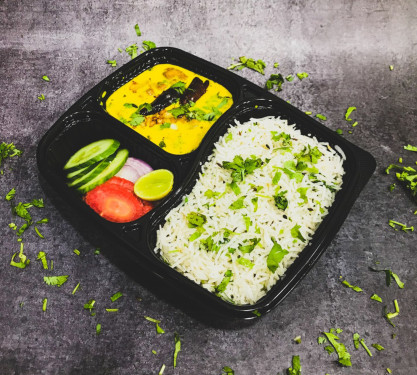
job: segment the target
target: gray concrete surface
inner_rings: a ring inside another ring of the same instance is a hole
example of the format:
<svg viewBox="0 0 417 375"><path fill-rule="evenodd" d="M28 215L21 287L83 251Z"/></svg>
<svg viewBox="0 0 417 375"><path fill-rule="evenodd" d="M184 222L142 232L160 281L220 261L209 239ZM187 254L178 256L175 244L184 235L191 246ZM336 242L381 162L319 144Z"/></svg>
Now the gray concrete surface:
<svg viewBox="0 0 417 375"><path fill-rule="evenodd" d="M294 354L300 355L303 374L385 374L388 367L397 375L417 374L416 327L417 321L416 232L405 233L388 227L388 219L394 219L417 227L417 206L400 186L390 194L388 188L394 177L384 175L383 169L401 156L411 166L417 155L402 149L406 143L417 145L417 3L413 0L381 0L211 1L163 1L103 0L57 1L0 0L0 68L0 141L13 142L25 152L19 159L7 160L0 178L0 197L15 186L17 202L45 197L46 208L32 211L35 219L49 217L50 223L39 226L46 239L39 239L32 229L23 235L26 253L32 262L24 271L9 265L12 254L20 249L15 234L7 225L14 220L7 201L0 199L0 374L157 374L162 365L167 365L164 374L217 375L226 364L238 375L284 374ZM357 201L340 231L316 266L280 306L251 325L241 324L225 325L199 319L191 309L183 308L144 282L139 283L117 266L117 256L94 255L94 249L103 241L97 233L94 241L81 235L55 206L39 184L35 155L37 144L42 136L73 102L114 70L105 61L115 58L120 66L130 59L116 50L144 40L152 40L159 46L176 46L227 68L233 58L245 55L267 62L266 76L246 70L237 73L262 86L274 70L273 63L280 62L279 72L286 75L304 71L309 73L309 78L286 83L279 96L303 110L327 115L326 127L341 128L348 139L373 154L377 161L377 170ZM335 354L328 355L317 342L319 333L332 327L344 328L341 338L352 355L352 368L338 367ZM405 289L385 285L384 275L368 271L376 262L396 272L405 283ZM351 337L355 331L362 335L368 345L379 343L387 349L379 353L371 346L372 358L361 348L355 351ZM393 310L393 299L398 299L400 310L393 329L383 317L383 305ZM48 286L43 282L43 275L69 275L68 282L59 288ZM44 271L35 256L42 249L54 263L54 271ZM180 334L182 345L177 367L173 369L174 331ZM353 105L358 107L353 116L360 124L353 129L344 119L346 108ZM365 290L358 294L340 285L339 275ZM144 319L144 315L159 319L166 333L158 336L153 325ZM90 299L96 299L96 314L93 318L82 306ZM119 290L124 296L112 304L109 297ZM372 293L382 296L383 304L370 300ZM134 28L137 22L143 35L137 38ZM43 298L48 298L47 312L42 311ZM102 324L102 334L96 335L96 323ZM71 292L78 282L82 285L74 296ZM120 308L118 313L105 312L110 307ZM299 334L302 339L301 345L292 341ZM36 97L43 93L47 99L41 102ZM81 251L80 257L72 253L75 247ZM49 83L40 78L45 74L51 78Z"/></svg>

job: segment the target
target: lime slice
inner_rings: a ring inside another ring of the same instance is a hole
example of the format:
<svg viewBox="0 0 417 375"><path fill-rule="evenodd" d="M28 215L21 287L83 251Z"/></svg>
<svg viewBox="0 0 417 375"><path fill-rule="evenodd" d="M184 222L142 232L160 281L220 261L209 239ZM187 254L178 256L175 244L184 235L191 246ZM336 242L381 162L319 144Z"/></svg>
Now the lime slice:
<svg viewBox="0 0 417 375"><path fill-rule="evenodd" d="M168 170L164 169L158 169L146 174L137 180L134 186L134 193L140 198L149 201L155 201L164 198L171 191L173 186L174 176L172 172Z"/></svg>

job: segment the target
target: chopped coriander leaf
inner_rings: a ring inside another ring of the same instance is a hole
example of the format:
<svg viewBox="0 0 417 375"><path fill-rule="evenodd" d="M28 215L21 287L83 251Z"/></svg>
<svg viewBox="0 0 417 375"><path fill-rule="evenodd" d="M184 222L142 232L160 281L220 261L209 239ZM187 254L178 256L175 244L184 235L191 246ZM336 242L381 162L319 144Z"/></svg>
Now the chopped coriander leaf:
<svg viewBox="0 0 417 375"><path fill-rule="evenodd" d="M126 108L138 108L138 106L136 104L132 103L125 103L122 105Z"/></svg>
<svg viewBox="0 0 417 375"><path fill-rule="evenodd" d="M98 336L101 332L101 324L98 323L96 326L96 333Z"/></svg>
<svg viewBox="0 0 417 375"><path fill-rule="evenodd" d="M394 183L390 185L389 189L391 192L395 189L396 185L395 183Z"/></svg>
<svg viewBox="0 0 417 375"><path fill-rule="evenodd" d="M243 181L245 176L252 173L256 169L260 168L264 164L260 158L248 158L244 160L240 155L236 155L233 160L233 162L223 161L222 166L224 169L233 171L231 172L232 182L239 182Z"/></svg>
<svg viewBox="0 0 417 375"><path fill-rule="evenodd" d="M239 198L230 205L229 208L233 210L237 210L245 207L244 204L244 202L245 196L242 196Z"/></svg>
<svg viewBox="0 0 417 375"><path fill-rule="evenodd" d="M113 296L110 297L112 302L114 302L118 299L124 295L120 292L115 293Z"/></svg>
<svg viewBox="0 0 417 375"><path fill-rule="evenodd" d="M37 258L37 260L41 260L43 267L43 268L47 270L48 268L47 260L46 257L46 253L42 251L39 251Z"/></svg>
<svg viewBox="0 0 417 375"><path fill-rule="evenodd" d="M186 218L188 222L188 227L190 228L194 228L203 226L207 221L207 219L205 215L198 213L194 212L190 212L187 216Z"/></svg>
<svg viewBox="0 0 417 375"><path fill-rule="evenodd" d="M395 70L394 69L394 65L389 65L390 72L391 71Z"/></svg>
<svg viewBox="0 0 417 375"><path fill-rule="evenodd" d="M140 113L134 112L136 113L132 114L130 124L131 126L135 127L139 125L145 121L145 116L138 114Z"/></svg>
<svg viewBox="0 0 417 375"><path fill-rule="evenodd" d="M117 308L106 308L106 311L109 312L118 312L119 309Z"/></svg>
<svg viewBox="0 0 417 375"><path fill-rule="evenodd" d="M77 255L79 256L80 255L80 251L78 249L74 249L73 252Z"/></svg>
<svg viewBox="0 0 417 375"><path fill-rule="evenodd" d="M342 129L338 128L336 131L337 134L342 135L343 133Z"/></svg>
<svg viewBox="0 0 417 375"><path fill-rule="evenodd" d="M370 357L372 357L372 353L371 352L365 343L364 339L362 339L364 338L360 339L360 343Z"/></svg>
<svg viewBox="0 0 417 375"><path fill-rule="evenodd" d="M261 316L261 314L256 308L255 311L254 309L252 313L256 316L259 317Z"/></svg>
<svg viewBox="0 0 417 375"><path fill-rule="evenodd" d="M292 368L291 366L288 370L288 375L301 375L301 370L300 357L297 355L292 357Z"/></svg>
<svg viewBox="0 0 417 375"><path fill-rule="evenodd" d="M96 250L95 248L94 255L99 255L100 254L100 250L98 247Z"/></svg>
<svg viewBox="0 0 417 375"><path fill-rule="evenodd" d="M91 311L89 312L91 313L94 308L95 302L97 302L93 299L89 300L85 305L84 303L84 309Z"/></svg>
<svg viewBox="0 0 417 375"><path fill-rule="evenodd" d="M147 316L144 316L145 319L149 321L157 324L161 322L160 320L157 320Z"/></svg>
<svg viewBox="0 0 417 375"><path fill-rule="evenodd" d="M44 94L42 94L36 97L41 101L44 101L45 99L45 98Z"/></svg>
<svg viewBox="0 0 417 375"><path fill-rule="evenodd" d="M283 259L289 252L281 247L272 237L272 240L274 244L269 253L267 259L267 266L269 270L273 273L276 271L280 263Z"/></svg>
<svg viewBox="0 0 417 375"><path fill-rule="evenodd" d="M327 117L321 114L316 114L315 117L321 119L321 120L326 121L327 119Z"/></svg>
<svg viewBox="0 0 417 375"><path fill-rule="evenodd" d="M61 286L67 281L68 277L68 275L63 275L61 276L44 276L44 282L48 285L60 287Z"/></svg>
<svg viewBox="0 0 417 375"><path fill-rule="evenodd" d="M298 336L294 338L294 340L297 344L301 344L301 336Z"/></svg>
<svg viewBox="0 0 417 375"><path fill-rule="evenodd" d="M117 65L117 64L116 60L107 60L107 64L111 65L112 67L116 67Z"/></svg>
<svg viewBox="0 0 417 375"><path fill-rule="evenodd" d="M9 201L14 198L16 192L15 188L13 188L6 194L5 199L5 200Z"/></svg>
<svg viewBox="0 0 417 375"><path fill-rule="evenodd" d="M224 292L231 279L233 275L232 271L231 270L227 270L224 275L224 277L221 282L215 289L217 293L221 293Z"/></svg>
<svg viewBox="0 0 417 375"><path fill-rule="evenodd" d="M354 333L353 336L353 340L355 349L358 349L359 347L360 341L359 343L360 337L361 336L357 333Z"/></svg>
<svg viewBox="0 0 417 375"><path fill-rule="evenodd" d="M397 226L399 226L400 227L402 231L406 232L410 231L414 231L414 226L407 227L407 225L393 220L389 220L389 226L390 226L396 230L398 230ZM416 183L417 185L417 180Z"/></svg>
<svg viewBox="0 0 417 375"><path fill-rule="evenodd" d="M160 371L159 371L158 375L163 375L164 371L166 367L164 363L161 367Z"/></svg>
<svg viewBox="0 0 417 375"><path fill-rule="evenodd" d="M381 351L385 350L385 348L379 344L375 343L371 345L373 346L371 347L373 347L379 351Z"/></svg>
<svg viewBox="0 0 417 375"><path fill-rule="evenodd" d="M156 323L156 330L157 334L163 334L166 332L158 325L160 324Z"/></svg>
<svg viewBox="0 0 417 375"><path fill-rule="evenodd" d="M294 77L291 73L290 75L286 76L285 79L290 82L293 81Z"/></svg>
<svg viewBox="0 0 417 375"><path fill-rule="evenodd" d="M351 121L353 120L350 117L350 116L354 110L355 112L357 108L353 106L352 107L348 107L348 109L346 111L345 116L345 120L350 122Z"/></svg>
<svg viewBox="0 0 417 375"><path fill-rule="evenodd" d="M142 43L142 47L144 51L148 51L148 50L156 48L156 44L154 42L150 41L143 41Z"/></svg>
<svg viewBox="0 0 417 375"><path fill-rule="evenodd" d="M157 354L156 350L152 350L152 352L155 356Z"/></svg>
<svg viewBox="0 0 417 375"><path fill-rule="evenodd" d="M386 278L386 285L389 286L390 286L391 282L391 278L393 278L397 284L399 288L403 289L404 287L404 283L400 280L398 275L393 272L389 269L386 269L378 270L371 267L369 267L370 270L374 272L385 272Z"/></svg>
<svg viewBox="0 0 417 375"><path fill-rule="evenodd" d="M22 153L22 151L16 148L14 144L15 143L8 143L10 144L3 142L0 145L0 166L5 159L10 158L16 156L20 156Z"/></svg>
<svg viewBox="0 0 417 375"><path fill-rule="evenodd" d="M49 221L49 219L47 218L43 218L45 219L42 219L36 222L36 224L41 224L50 222Z"/></svg>
<svg viewBox="0 0 417 375"><path fill-rule="evenodd" d="M393 371L389 368L387 368L386 370L390 375L392 372ZM391 70L392 70L392 69L391 68Z"/></svg>
<svg viewBox="0 0 417 375"><path fill-rule="evenodd" d="M42 239L44 239L44 237L40 232L39 230L35 225L34 229L38 236Z"/></svg>
<svg viewBox="0 0 417 375"><path fill-rule="evenodd" d="M301 242L306 242L306 239L304 238L299 230L302 227L299 225L295 225L291 230L291 234L294 239L297 239L303 241Z"/></svg>
<svg viewBox="0 0 417 375"><path fill-rule="evenodd" d="M30 264L30 260L28 259L27 258L25 254L23 254L23 246L24 248L23 242L21 242L19 255L20 261L18 262L14 262L14 259L17 253L14 253L11 260L10 265L15 267L23 269L27 267L26 266Z"/></svg>
<svg viewBox="0 0 417 375"><path fill-rule="evenodd" d="M239 62L234 64L232 64L226 69L233 70L241 70L245 68L249 68L250 69L258 72L264 75L264 69L267 65L261 60L259 60L255 61L254 59L245 57L246 56L242 56L240 57L239 58Z"/></svg>
<svg viewBox="0 0 417 375"><path fill-rule="evenodd" d="M406 188L410 190L412 195L417 202L417 170L411 167L399 166L400 165L390 164L386 169L386 173L389 174L389 171L394 168L400 170L400 172L397 172L396 175L397 180L401 181L405 184Z"/></svg>
<svg viewBox="0 0 417 375"><path fill-rule="evenodd" d="M417 147L415 146L413 146L409 144L406 146L404 146L404 148L405 150L417 152Z"/></svg>
<svg viewBox="0 0 417 375"><path fill-rule="evenodd" d="M334 334L333 332L337 332L337 330L332 332L332 330L329 331L331 332L323 332L323 333L332 345L336 351L338 355L338 362L343 366L347 367L351 367L352 365L350 359L350 355L347 350L344 344L339 342L339 337Z"/></svg>
<svg viewBox="0 0 417 375"><path fill-rule="evenodd" d="M225 138L224 137L226 143L227 143L233 139L233 137L232 133L228 133Z"/></svg>
<svg viewBox="0 0 417 375"><path fill-rule="evenodd" d="M125 48L125 50L129 55L132 58L130 59L135 59L133 58L137 57L137 51L138 47L136 43L133 43L135 44L129 46Z"/></svg>
<svg viewBox="0 0 417 375"><path fill-rule="evenodd" d="M327 342L327 339L325 337L319 336L317 340L318 344L322 344Z"/></svg>
<svg viewBox="0 0 417 375"><path fill-rule="evenodd" d="M239 245L239 250L243 253L251 253L259 242L260 242L260 238L253 238L248 241L250 243L247 245ZM246 242L247 243L246 239L244 242Z"/></svg>
<svg viewBox="0 0 417 375"><path fill-rule="evenodd" d="M356 127L358 124L358 123L356 120L352 125L352 127Z"/></svg>
<svg viewBox="0 0 417 375"><path fill-rule="evenodd" d="M278 68L279 67L279 63L277 62L273 64L274 69L275 68Z"/></svg>
<svg viewBox="0 0 417 375"><path fill-rule="evenodd" d="M164 141L162 140L161 142L160 140L159 147L163 148L167 146L166 145Z"/></svg>
<svg viewBox="0 0 417 375"><path fill-rule="evenodd" d="M222 369L222 375L234 375L234 370L232 369L228 366L224 366Z"/></svg>
<svg viewBox="0 0 417 375"><path fill-rule="evenodd" d="M275 204L275 205L278 209L283 210L285 211L288 206L288 200L285 196L286 192L287 193L286 189L285 191L282 191L273 196Z"/></svg>
<svg viewBox="0 0 417 375"><path fill-rule="evenodd" d="M44 298L43 301L42 310L45 312L47 308L47 298Z"/></svg>
<svg viewBox="0 0 417 375"><path fill-rule="evenodd" d="M392 324L391 319L397 316L399 316L398 315L400 311L398 303L398 302L395 298L394 302L395 312L393 313L386 313L386 317L391 324Z"/></svg>
<svg viewBox="0 0 417 375"><path fill-rule="evenodd" d="M181 347L181 343L179 335L175 332L174 338L175 344L175 348L173 358L173 367L175 368L177 364L177 358L179 351L180 353Z"/></svg>
<svg viewBox="0 0 417 375"><path fill-rule="evenodd" d="M324 348L329 355L332 355L330 354L334 353L335 350L332 346L328 345L329 346L325 346Z"/></svg>
<svg viewBox="0 0 417 375"><path fill-rule="evenodd" d="M79 282L73 290L72 293L74 295L78 289L80 285L80 284Z"/></svg>
<svg viewBox="0 0 417 375"><path fill-rule="evenodd" d="M50 80L48 76L47 75L43 75L45 76L42 76L42 79L45 81L49 82Z"/></svg>
<svg viewBox="0 0 417 375"><path fill-rule="evenodd" d="M274 88L274 86L276 86L275 91L279 91L278 92L282 91L282 84L284 83L284 79L282 75L283 74L271 74L265 85L268 90L270 90Z"/></svg>
<svg viewBox="0 0 417 375"><path fill-rule="evenodd" d="M363 292L363 291L360 287L352 285L348 282L345 279L344 281L343 279L342 284L345 286L352 289L356 292Z"/></svg>
<svg viewBox="0 0 417 375"><path fill-rule="evenodd" d="M236 262L241 265L250 269L252 269L254 265L254 263L253 263L248 259L241 257L239 258L238 258Z"/></svg>
<svg viewBox="0 0 417 375"><path fill-rule="evenodd" d="M382 301L381 296L380 298L377 294L373 294L370 298L370 299L375 300L381 303L382 303Z"/></svg>
<svg viewBox="0 0 417 375"><path fill-rule="evenodd" d="M138 24L134 24L136 25L134 26L137 36L141 36L142 35Z"/></svg>
<svg viewBox="0 0 417 375"><path fill-rule="evenodd" d="M163 129L169 129L171 127L171 123L166 123L168 122L161 124L160 127L161 131Z"/></svg>
<svg viewBox="0 0 417 375"><path fill-rule="evenodd" d="M301 80L308 77L309 75L309 74L305 72L300 72L302 73L298 73L296 74L299 79Z"/></svg>
<svg viewBox="0 0 417 375"><path fill-rule="evenodd" d="M305 114L310 115L312 115L312 112L310 111L306 111Z"/></svg>

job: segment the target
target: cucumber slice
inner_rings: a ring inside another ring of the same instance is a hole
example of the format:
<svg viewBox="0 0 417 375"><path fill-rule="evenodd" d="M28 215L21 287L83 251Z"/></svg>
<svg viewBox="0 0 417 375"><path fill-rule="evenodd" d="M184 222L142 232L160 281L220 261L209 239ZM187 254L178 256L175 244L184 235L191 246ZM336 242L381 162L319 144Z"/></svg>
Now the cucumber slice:
<svg viewBox="0 0 417 375"><path fill-rule="evenodd" d="M67 174L67 178L69 183L74 181L79 178L85 175L92 170L98 166L99 162L98 162L84 168L78 169L73 172Z"/></svg>
<svg viewBox="0 0 417 375"><path fill-rule="evenodd" d="M77 189L79 192L84 194L96 187L102 184L108 180L116 174L124 165L129 155L128 149L123 149L118 151L113 161L98 175Z"/></svg>
<svg viewBox="0 0 417 375"><path fill-rule="evenodd" d="M116 140L112 139L103 139L87 145L79 150L74 154L70 158L65 165L63 169L69 172L81 169L103 160L112 154L119 148L120 142Z"/></svg>
<svg viewBox="0 0 417 375"><path fill-rule="evenodd" d="M77 188L87 183L93 179L97 176L104 170L108 167L115 157L117 153L114 153L102 161L98 163L98 165L93 169L91 171L68 183L66 184L70 187Z"/></svg>

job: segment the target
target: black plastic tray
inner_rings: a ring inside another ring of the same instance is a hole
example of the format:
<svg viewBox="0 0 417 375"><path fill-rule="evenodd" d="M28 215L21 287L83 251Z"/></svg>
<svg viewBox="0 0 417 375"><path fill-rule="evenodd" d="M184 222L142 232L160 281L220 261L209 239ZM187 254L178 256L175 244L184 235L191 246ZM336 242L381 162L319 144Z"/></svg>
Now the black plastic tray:
<svg viewBox="0 0 417 375"><path fill-rule="evenodd" d="M201 306L223 316L242 319L253 319L257 310L261 315L274 309L308 272L325 250L339 229L356 199L375 169L376 165L374 158L367 152L359 148L294 107L274 95L229 71L178 49L163 47L154 49L142 54L107 77L79 100L48 130L38 145L37 154L38 167L46 182L53 187L60 197L85 218L99 224L106 236L110 236L124 247L125 254L148 270L153 275ZM202 166L212 152L213 145L236 120L242 122L271 115L286 119L304 134L314 136L319 140L341 148L346 156L342 189L337 194L334 202L327 215L315 233L312 240L286 272L285 276L261 299L254 305L235 305L221 299L168 266L154 252L157 230L170 210L180 203L184 195L191 191ZM108 114L103 103L110 94L145 70L159 63L169 63L186 68L221 84L232 93L234 103L230 109L212 126L197 149L187 155L171 155ZM154 169L165 168L174 172L174 190L150 212L136 221L125 224L113 223L103 219L87 206L76 192L66 186L62 167L73 153L86 144L105 137L117 139L130 151L130 155L148 162Z"/></svg>

